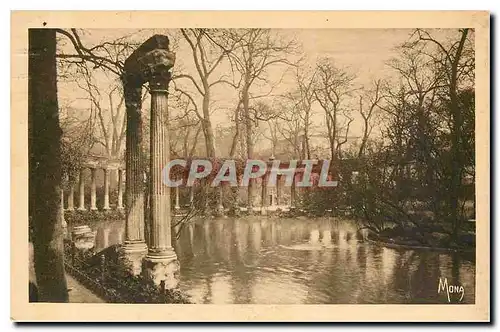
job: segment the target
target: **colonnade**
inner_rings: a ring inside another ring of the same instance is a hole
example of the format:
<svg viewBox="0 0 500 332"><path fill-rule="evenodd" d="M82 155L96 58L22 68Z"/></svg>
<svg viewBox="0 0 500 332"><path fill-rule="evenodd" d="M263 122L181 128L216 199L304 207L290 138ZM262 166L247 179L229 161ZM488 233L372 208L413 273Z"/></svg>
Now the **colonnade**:
<svg viewBox="0 0 500 332"><path fill-rule="evenodd" d="M67 190L61 190L61 201L65 211L91 211L102 210L106 211L111 209L124 210L123 198L125 190L125 169L117 168L82 167L79 172L78 180L69 184ZM283 200L283 188L279 175L275 186L269 188L265 183L261 185L260 206L254 207L254 210L269 210L273 211L279 209L288 208L293 205L294 198L292 194L287 205ZM174 187L174 209L179 210L184 206L188 206L193 203L194 195L194 187L185 188L181 187ZM97 207L97 189L96 180L98 172L102 172L104 177L102 207ZM116 204L110 204L110 178L112 171L117 173L117 192ZM218 186L219 190L218 210L225 210L223 196L224 194L223 185ZM181 201L180 191L183 189L189 189L189 202L185 203ZM85 179L85 171L89 168L91 177L90 185L86 186ZM86 202L86 190L90 190L90 202ZM77 201L75 206L75 190L77 193Z"/></svg>
<svg viewBox="0 0 500 332"><path fill-rule="evenodd" d="M267 187L268 175L267 173L262 179L260 189L260 201L256 204L252 204L252 210L258 212L260 211L263 215L270 211L287 210L293 207L296 199L294 190L291 188L290 193L290 197L285 203L285 198L283 194L283 187L282 175L277 175L277 180L275 185L271 187ZM177 213L184 207L191 206L193 203L195 187L186 187L179 186L172 188L174 200L174 209ZM224 183L222 182L217 188L217 211L223 212L230 208L229 206L224 206ZM185 191L189 190L189 195L181 195L181 191ZM249 207L240 207L240 211L246 211ZM182 198L188 196L188 202L182 201ZM257 186L253 188L259 189Z"/></svg>
<svg viewBox="0 0 500 332"><path fill-rule="evenodd" d="M99 210L97 203L96 182L97 172L102 170L104 177L104 186L102 210L111 210L110 199L110 179L111 171L117 172L118 183L117 186L118 193L115 207L118 211L124 209L123 201L125 170L120 168L108 168L84 167L79 170L78 181L70 181L67 191L61 190L61 202L67 212L76 210L81 211L85 211L89 210L94 211ZM90 202L89 206L86 206L85 195L85 169L90 169L91 178L90 187ZM77 190L77 206L75 209L74 194L76 188ZM65 203L65 193L67 198Z"/></svg>

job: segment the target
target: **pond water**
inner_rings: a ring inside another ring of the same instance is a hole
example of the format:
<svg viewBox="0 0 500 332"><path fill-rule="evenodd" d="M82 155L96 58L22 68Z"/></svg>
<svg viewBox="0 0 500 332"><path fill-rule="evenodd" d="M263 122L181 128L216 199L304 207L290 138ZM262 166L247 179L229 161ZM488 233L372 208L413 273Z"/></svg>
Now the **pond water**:
<svg viewBox="0 0 500 332"><path fill-rule="evenodd" d="M443 291L438 293L439 280L447 279L448 285L463 286L464 296L460 302L461 294L449 293L451 303L475 303L475 263L473 254L449 253L389 249L364 241L353 222L330 219L315 219L311 220L247 217L236 219L230 218L199 220L179 230L179 237L174 246L181 265L180 286L195 303L284 304L415 303L449 303L447 293ZM97 228L96 241L97 250L122 241L124 237L122 222L102 224Z"/></svg>

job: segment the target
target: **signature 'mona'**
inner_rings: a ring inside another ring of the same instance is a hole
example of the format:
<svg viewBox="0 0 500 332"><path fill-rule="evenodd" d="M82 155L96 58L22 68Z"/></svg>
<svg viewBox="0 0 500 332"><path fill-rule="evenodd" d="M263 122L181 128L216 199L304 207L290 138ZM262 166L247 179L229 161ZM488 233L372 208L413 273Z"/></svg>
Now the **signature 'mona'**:
<svg viewBox="0 0 500 332"><path fill-rule="evenodd" d="M438 294L442 292L440 291L446 292L448 300L449 303L450 301L450 294L460 294L460 300L459 298L460 303L463 299L464 295L464 287L461 285L448 285L448 281L447 278L441 279L443 278L439 278L438 293Z"/></svg>

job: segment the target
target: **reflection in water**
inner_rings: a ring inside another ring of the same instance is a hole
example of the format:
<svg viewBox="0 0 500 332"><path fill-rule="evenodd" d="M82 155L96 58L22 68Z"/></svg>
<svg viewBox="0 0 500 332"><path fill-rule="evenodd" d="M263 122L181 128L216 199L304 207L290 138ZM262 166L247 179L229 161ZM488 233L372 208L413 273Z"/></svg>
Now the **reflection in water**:
<svg viewBox="0 0 500 332"><path fill-rule="evenodd" d="M97 252L98 252L109 246L109 235L112 228L98 228L96 234L95 248Z"/></svg>
<svg viewBox="0 0 500 332"><path fill-rule="evenodd" d="M309 243L312 245L317 245L319 242L319 230L317 229L312 229L310 233L310 238Z"/></svg>
<svg viewBox="0 0 500 332"><path fill-rule="evenodd" d="M390 249L363 242L364 235L357 231L354 223L338 220L303 220L250 217L232 220L228 218L199 220L183 227L179 239L173 242L181 264L180 287L197 303L287 303L447 303L447 295L437 293L439 278L448 278L449 283L463 285L465 290L464 303L475 303L475 264L473 255ZM96 229L96 249L101 250L108 246L122 242L124 238L123 222L106 224Z"/></svg>
<svg viewBox="0 0 500 332"><path fill-rule="evenodd" d="M382 264L382 268L383 280L386 285L388 284L392 276L396 257L396 253L395 251L388 248L382 248L381 260Z"/></svg>
<svg viewBox="0 0 500 332"><path fill-rule="evenodd" d="M331 230L324 230L323 232L323 236L322 241L323 245L328 246L331 244Z"/></svg>

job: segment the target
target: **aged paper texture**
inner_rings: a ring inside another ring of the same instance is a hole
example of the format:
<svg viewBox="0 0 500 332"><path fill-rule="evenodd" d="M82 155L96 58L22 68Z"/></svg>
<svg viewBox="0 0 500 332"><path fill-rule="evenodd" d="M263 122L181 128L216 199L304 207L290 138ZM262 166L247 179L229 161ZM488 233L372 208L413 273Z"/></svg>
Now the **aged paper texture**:
<svg viewBox="0 0 500 332"><path fill-rule="evenodd" d="M16 321L307 322L385 321L490 321L489 13L480 11L378 12L278 12L188 12L20 11L12 13L11 58L12 143L11 206L11 318Z"/></svg>

